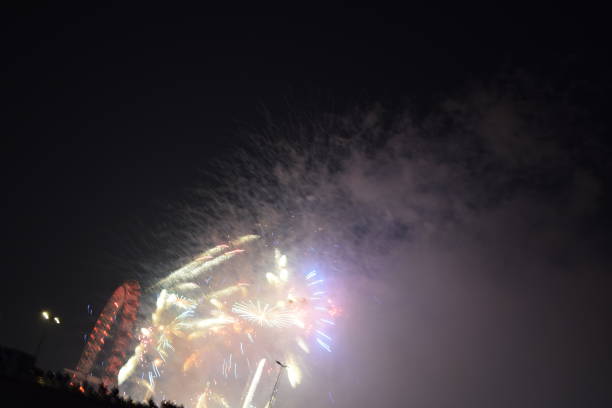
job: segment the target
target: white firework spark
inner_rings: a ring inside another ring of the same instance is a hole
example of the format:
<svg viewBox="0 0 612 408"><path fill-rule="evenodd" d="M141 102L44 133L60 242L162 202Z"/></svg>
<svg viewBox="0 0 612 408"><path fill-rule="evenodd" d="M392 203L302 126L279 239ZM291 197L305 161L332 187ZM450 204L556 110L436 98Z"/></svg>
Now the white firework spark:
<svg viewBox="0 0 612 408"><path fill-rule="evenodd" d="M280 328L285 328L296 324L298 321L297 317L294 312L279 306L271 306L266 303L263 304L258 300L254 302L251 300L243 302L236 302L232 307L232 312L235 313L245 320L256 323L263 327Z"/></svg>

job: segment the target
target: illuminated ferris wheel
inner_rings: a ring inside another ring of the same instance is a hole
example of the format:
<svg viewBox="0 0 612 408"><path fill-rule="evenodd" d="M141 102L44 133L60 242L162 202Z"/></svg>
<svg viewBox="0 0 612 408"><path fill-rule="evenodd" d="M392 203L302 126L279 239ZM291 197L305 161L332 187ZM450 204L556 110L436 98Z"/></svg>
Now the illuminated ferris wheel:
<svg viewBox="0 0 612 408"><path fill-rule="evenodd" d="M98 374L103 384L108 388L117 386L117 375L126 358L126 353L129 349L133 334L133 330L139 306L140 296L140 286L137 281L129 280L118 287L108 301L99 316L88 338L87 343L81 355L73 377L90 378L98 362L103 366L102 372Z"/></svg>

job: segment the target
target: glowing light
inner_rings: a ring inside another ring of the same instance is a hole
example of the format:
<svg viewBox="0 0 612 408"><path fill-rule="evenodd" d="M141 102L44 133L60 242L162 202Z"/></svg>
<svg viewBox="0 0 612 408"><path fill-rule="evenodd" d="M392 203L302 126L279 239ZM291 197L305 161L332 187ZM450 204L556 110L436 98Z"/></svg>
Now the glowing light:
<svg viewBox="0 0 612 408"><path fill-rule="evenodd" d="M223 307L223 303L218 300L219 299L213 298L211 300L210 298L210 303L218 309L222 309Z"/></svg>
<svg viewBox="0 0 612 408"><path fill-rule="evenodd" d="M196 352L192 353L185 361L183 364L183 372L187 372L188 371L195 366L196 366L199 359L199 354L196 350Z"/></svg>
<svg viewBox="0 0 612 408"><path fill-rule="evenodd" d="M44 310L41 314L42 316L45 320L49 320L50 316L49 312L45 311Z"/></svg>
<svg viewBox="0 0 612 408"><path fill-rule="evenodd" d="M252 408L270 382L277 373L265 363L281 356L287 364L286 374L290 388L297 388L304 380L303 372L308 369L309 359L324 357L320 354L306 356L319 347L331 352L332 345L331 310L335 307L326 295L328 288L322 276L315 271L297 273L287 255L275 248L272 255L266 248L259 253L263 258L241 255L222 269L219 265L227 264L238 255L252 251L235 247L240 243L250 242L254 236L245 237L203 252L186 265L177 269L158 282L159 292L149 318L139 327L138 344L118 374L118 384L132 383L127 389L132 398L167 397L168 388L176 387L178 375L202 378L205 389L193 389L195 382L185 382L185 388L179 391L190 398L184 406L211 407L235 407ZM253 264L245 264L242 260L254 260ZM266 376L266 387L259 387Z"/></svg>
<svg viewBox="0 0 612 408"><path fill-rule="evenodd" d="M263 372L263 368L266 362L265 358L259 361L256 371L254 375L243 403L242 408L250 408L251 402L253 398L254 393L260 380L262 372Z"/></svg>
<svg viewBox="0 0 612 408"><path fill-rule="evenodd" d="M269 283L273 285L278 286L281 284L281 279L274 274L269 272L265 275L268 282Z"/></svg>
<svg viewBox="0 0 612 408"><path fill-rule="evenodd" d="M306 353L309 353L310 351L309 347L307 345L303 339L298 337L296 341L297 341L298 346Z"/></svg>
<svg viewBox="0 0 612 408"><path fill-rule="evenodd" d="M56 324L60 324L60 319L58 317L54 317L53 319Z"/></svg>
<svg viewBox="0 0 612 408"><path fill-rule="evenodd" d="M316 330L317 333L325 338L329 340L332 340L332 338L328 336L328 335L323 332L319 330Z"/></svg>
<svg viewBox="0 0 612 408"><path fill-rule="evenodd" d="M258 324L262 326L281 328L290 326L296 323L296 319L294 313L277 306L271 306L268 304L261 304L259 300L258 301L238 302L233 305L232 311L244 319Z"/></svg>
<svg viewBox="0 0 612 408"><path fill-rule="evenodd" d="M235 321L232 317L226 316L220 316L222 317L203 319L194 321L183 324L183 327L191 329L205 329L217 327L226 325L234 322Z"/></svg>
<svg viewBox="0 0 612 408"><path fill-rule="evenodd" d="M318 344L320 344L323 348L329 352L331 352L331 349L329 345L321 340L322 339L317 338L316 340Z"/></svg>
<svg viewBox="0 0 612 408"><path fill-rule="evenodd" d="M302 378L302 374L300 369L293 355L289 355L286 360L287 360L286 368L287 370L287 374L290 384L292 388L296 388L301 382Z"/></svg>

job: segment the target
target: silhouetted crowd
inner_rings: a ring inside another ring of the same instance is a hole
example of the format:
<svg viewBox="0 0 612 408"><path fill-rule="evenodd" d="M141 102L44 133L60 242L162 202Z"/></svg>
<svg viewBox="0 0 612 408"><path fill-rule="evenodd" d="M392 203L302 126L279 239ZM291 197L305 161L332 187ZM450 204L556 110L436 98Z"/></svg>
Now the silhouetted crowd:
<svg viewBox="0 0 612 408"><path fill-rule="evenodd" d="M139 408L183 408L181 406L169 401L162 401L159 406L151 398L147 403L134 401L130 398L122 396L117 388L109 390L102 384L95 386L86 382L74 382L69 374L64 373L44 372L38 369L34 369L31 381L16 380L8 377L0 377L0 388L4 400L14 400L18 406L47 406L67 408L72 407L94 407Z"/></svg>

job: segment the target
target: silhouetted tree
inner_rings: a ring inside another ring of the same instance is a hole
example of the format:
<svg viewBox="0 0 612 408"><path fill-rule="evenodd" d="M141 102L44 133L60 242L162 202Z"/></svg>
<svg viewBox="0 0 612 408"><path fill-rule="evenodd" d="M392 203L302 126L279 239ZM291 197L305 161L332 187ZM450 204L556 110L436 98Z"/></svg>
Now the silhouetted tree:
<svg viewBox="0 0 612 408"><path fill-rule="evenodd" d="M162 401L160 405L160 408L183 408L182 404L181 406L177 405L170 401Z"/></svg>
<svg viewBox="0 0 612 408"><path fill-rule="evenodd" d="M57 386L61 388L66 388L69 386L70 380L70 376L66 373L61 374L61 373L57 375Z"/></svg>
<svg viewBox="0 0 612 408"><path fill-rule="evenodd" d="M105 396L108 392L108 390L103 383L100 383L97 391L100 396Z"/></svg>

